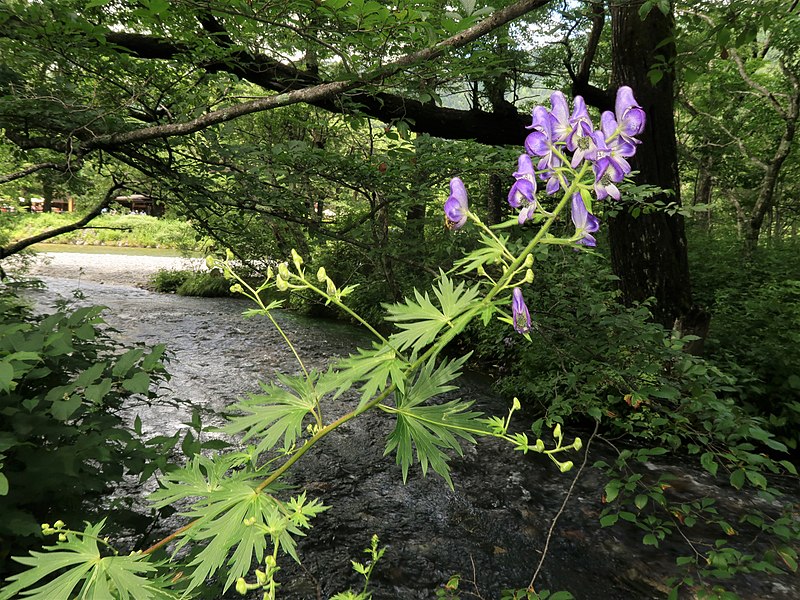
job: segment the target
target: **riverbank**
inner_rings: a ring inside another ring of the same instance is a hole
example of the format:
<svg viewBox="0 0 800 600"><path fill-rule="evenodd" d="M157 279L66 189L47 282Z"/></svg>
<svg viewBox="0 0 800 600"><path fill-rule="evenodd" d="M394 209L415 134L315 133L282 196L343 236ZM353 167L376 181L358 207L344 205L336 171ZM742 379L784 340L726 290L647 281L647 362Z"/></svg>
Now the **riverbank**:
<svg viewBox="0 0 800 600"><path fill-rule="evenodd" d="M146 286L151 277L160 270L206 270L205 261L201 258L188 258L180 256L165 256L160 253L150 253L145 249L139 249L135 254L103 251L88 252L84 251L41 251L36 253L27 266L27 274L34 277L55 277L81 281L86 281L108 285L125 285L139 287Z"/></svg>

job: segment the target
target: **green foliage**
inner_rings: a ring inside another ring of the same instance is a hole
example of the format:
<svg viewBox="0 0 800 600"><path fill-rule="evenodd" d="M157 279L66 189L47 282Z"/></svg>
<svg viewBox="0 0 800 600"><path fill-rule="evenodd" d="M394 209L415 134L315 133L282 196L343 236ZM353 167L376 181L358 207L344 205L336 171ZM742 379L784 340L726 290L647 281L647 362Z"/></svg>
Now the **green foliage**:
<svg viewBox="0 0 800 600"><path fill-rule="evenodd" d="M229 282L220 276L218 272L213 272L182 270L171 270L161 269L150 277L149 285L156 291L167 293L175 293L182 296L209 297L226 297L232 295Z"/></svg>
<svg viewBox="0 0 800 600"><path fill-rule="evenodd" d="M183 220L159 218L143 215L114 215L109 214L100 216L91 222L90 228L74 231L48 240L49 243L60 243L95 246L112 246L174 249L187 252L201 249L203 243L189 221ZM7 226L10 240L20 240L42 232L69 224L79 219L80 215L68 213L0 213L0 230Z"/></svg>
<svg viewBox="0 0 800 600"><path fill-rule="evenodd" d="M88 307L70 311L62 310L46 317L36 316L6 288L0 291L0 444L3 493L0 497L0 509L7 518L0 523L0 536L5 554L12 543L18 549L35 542L41 533L39 524L52 514L75 523L100 511L99 499L127 474L147 479L156 469L167 468L168 450L177 442L177 438L146 442L128 426L121 410L133 401L148 403L155 399L155 387L169 379L163 365L165 346L122 348L109 337L100 315L103 307ZM122 505L114 508L119 523L142 521Z"/></svg>
<svg viewBox="0 0 800 600"><path fill-rule="evenodd" d="M85 598L117 598L121 600L177 600L178 595L168 591L169 581L161 577L153 577L158 567L148 562L147 557L136 552L124 557L115 551L110 555L103 556L101 545L108 545L100 537L105 520L95 525L89 525L81 532L56 529L60 538L56 545L44 547L47 552L31 552L31 556L14 559L32 568L9 579L10 584L0 591L0 600L10 600L21 592L33 600L69 600L76 597ZM34 587L43 581L48 583Z"/></svg>
<svg viewBox="0 0 800 600"><path fill-rule="evenodd" d="M800 362L800 281L796 278L800 268L798 243L793 240L772 243L761 248L748 259L743 260L735 240L718 234L714 238L696 233L691 248L691 258L695 268L699 300L711 310L713 315L707 346L709 358L736 376L736 390L740 404L749 413L763 416L769 420L768 429L779 433L781 441L794 449L799 444L800 404L797 400L800 384L797 367Z"/></svg>

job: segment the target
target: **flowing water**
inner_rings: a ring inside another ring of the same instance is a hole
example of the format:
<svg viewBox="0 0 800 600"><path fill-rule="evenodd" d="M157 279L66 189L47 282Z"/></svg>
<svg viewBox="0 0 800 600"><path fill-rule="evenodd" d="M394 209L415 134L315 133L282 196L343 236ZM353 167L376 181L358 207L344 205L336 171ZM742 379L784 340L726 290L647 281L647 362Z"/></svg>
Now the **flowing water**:
<svg viewBox="0 0 800 600"><path fill-rule="evenodd" d="M303 568L284 557L279 578L283 583L279 597L288 600L326 598L349 587L360 590L361 578L351 570L350 559L362 560L373 533L388 549L375 571L372 584L375 600L429 599L455 573L462 574L462 598L498 598L501 589L527 587L545 548L548 532L576 473L561 474L544 456L516 454L494 440L482 441L452 460L454 491L435 475L422 476L416 464L405 485L392 456L383 457L385 439L392 426L386 414L367 414L342 426L303 459L288 480L332 508L315 519L313 531L298 544ZM109 306L105 317L123 341L165 342L172 353L168 396L185 399L212 410L220 410L278 373L296 373L299 367L266 318L244 319L241 314L249 302L232 299L201 299L154 293L133 287L45 276L48 292L32 292L42 307L51 303L55 295L71 296L77 285L85 303ZM569 590L580 600L665 598L664 579L674 573L676 556L690 554L687 546L668 542L657 549L641 545L642 531L627 523L604 529L599 526L604 479L591 462L611 456L611 451L596 440L590 450L591 456L550 539L546 559L536 581L536 589ZM310 367L320 368L369 341L360 331L340 323L309 319L278 310L275 315ZM670 468L682 483L668 492L674 499L718 495L721 505L734 512L750 498L726 495L705 474L670 465L650 465L654 470ZM736 588L744 599L800 598L800 585L795 576L762 576L737 579ZM190 418L186 412L165 404L140 414L146 434L171 434ZM492 393L486 379L466 375L459 393L485 412L503 414L508 408ZM353 406L354 398L347 395L326 407L326 417L341 415ZM570 457L579 466L584 457L577 453ZM587 433L567 431L568 439L579 433L586 441ZM224 598L241 598L230 590Z"/></svg>

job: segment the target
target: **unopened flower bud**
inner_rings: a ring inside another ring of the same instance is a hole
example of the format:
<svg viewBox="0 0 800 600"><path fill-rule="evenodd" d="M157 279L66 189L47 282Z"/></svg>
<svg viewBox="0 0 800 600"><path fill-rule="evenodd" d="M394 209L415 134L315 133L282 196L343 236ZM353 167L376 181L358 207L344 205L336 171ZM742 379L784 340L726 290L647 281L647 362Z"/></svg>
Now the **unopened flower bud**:
<svg viewBox="0 0 800 600"><path fill-rule="evenodd" d="M43 523L42 525L41 523L41 528L43 531L51 529L51 527L49 523Z"/></svg>
<svg viewBox="0 0 800 600"><path fill-rule="evenodd" d="M477 272L479 276L485 276L486 274L486 272L483 265L481 264L479 264L477 268Z"/></svg>
<svg viewBox="0 0 800 600"><path fill-rule="evenodd" d="M541 453L545 448L544 442L540 439L537 439L536 443L535 444L532 448L535 452L537 452Z"/></svg>
<svg viewBox="0 0 800 600"><path fill-rule="evenodd" d="M532 283L534 279L534 275L533 270L529 268L526 272L525 278L525 282L528 283Z"/></svg>
<svg viewBox="0 0 800 600"><path fill-rule="evenodd" d="M237 579L235 588L237 592L241 595L245 595L248 591L248 587L246 582L244 578L241 577Z"/></svg>
<svg viewBox="0 0 800 600"><path fill-rule="evenodd" d="M560 472L564 473L570 471L573 467L574 466L572 461L567 461L563 463L559 463L559 468Z"/></svg>
<svg viewBox="0 0 800 600"><path fill-rule="evenodd" d="M285 281L286 280L279 275L276 279L276 286L279 291L284 291L288 290L288 283Z"/></svg>
<svg viewBox="0 0 800 600"><path fill-rule="evenodd" d="M235 294L238 293L242 293L243 291L243 287L239 283L232 285L230 288L230 292Z"/></svg>
<svg viewBox="0 0 800 600"><path fill-rule="evenodd" d="M291 252L292 259L295 266L298 272L303 264L303 260L301 256L297 253L295 249L292 249Z"/></svg>
<svg viewBox="0 0 800 600"><path fill-rule="evenodd" d="M278 266L278 275L285 280L289 280L288 279L290 275L287 263L280 263Z"/></svg>
<svg viewBox="0 0 800 600"><path fill-rule="evenodd" d="M61 533L60 535L59 533L58 540L61 542L66 542L67 540L67 535L63 533Z"/></svg>
<svg viewBox="0 0 800 600"><path fill-rule="evenodd" d="M554 438L559 439L563 438L562 437L561 425L560 424L556 424L555 429L554 427L553 434Z"/></svg>
<svg viewBox="0 0 800 600"><path fill-rule="evenodd" d="M216 263L216 260L214 256L210 255L206 257L205 261L206 267L210 270L214 268Z"/></svg>
<svg viewBox="0 0 800 600"><path fill-rule="evenodd" d="M226 249L226 260L229 261L233 260L235 258L233 253L230 249Z"/></svg>
<svg viewBox="0 0 800 600"><path fill-rule="evenodd" d="M576 451L580 450L582 447L582 442L581 438L577 437L576 437L573 443L573 446Z"/></svg>
<svg viewBox="0 0 800 600"><path fill-rule="evenodd" d="M320 267L318 271L317 272L317 278L319 282L324 282L328 279L326 271L324 267Z"/></svg>
<svg viewBox="0 0 800 600"><path fill-rule="evenodd" d="M268 266L266 276L267 281L269 281L274 276L274 272L273 271L272 266Z"/></svg>
<svg viewBox="0 0 800 600"><path fill-rule="evenodd" d="M270 554L268 555L267 555L265 559L265 563L268 568L274 568L276 565L276 560L274 556Z"/></svg>
<svg viewBox="0 0 800 600"><path fill-rule="evenodd" d="M526 267L530 268L533 264L534 258L533 260L533 255L529 253L526 257L523 266Z"/></svg>
<svg viewBox="0 0 800 600"><path fill-rule="evenodd" d="M60 520L58 520L53 524L53 528L58 529L60 529L64 527L65 525L64 521Z"/></svg>
<svg viewBox="0 0 800 600"><path fill-rule="evenodd" d="M521 404L518 398L514 397L512 405L512 410L517 410L521 409Z"/></svg>
<svg viewBox="0 0 800 600"><path fill-rule="evenodd" d="M256 571L255 569L255 574L257 582L262 586L266 584L268 580L266 573L262 571L257 569Z"/></svg>

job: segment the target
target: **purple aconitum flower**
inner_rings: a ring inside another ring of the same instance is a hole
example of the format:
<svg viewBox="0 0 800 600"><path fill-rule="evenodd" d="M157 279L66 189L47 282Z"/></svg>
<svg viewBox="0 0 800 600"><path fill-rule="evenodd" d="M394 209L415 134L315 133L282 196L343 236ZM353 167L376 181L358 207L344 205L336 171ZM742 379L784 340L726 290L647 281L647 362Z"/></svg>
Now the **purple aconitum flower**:
<svg viewBox="0 0 800 600"><path fill-rule="evenodd" d="M567 99L562 92L556 91L551 95L550 100L552 109L550 114L552 123L551 128L553 136L553 142L567 142L573 131L573 124L570 117Z"/></svg>
<svg viewBox="0 0 800 600"><path fill-rule="evenodd" d="M599 201L610 195L617 200L621 197L619 191L615 184L621 182L627 174L631 172L631 167L626 158L634 155L636 150L634 145L625 141L617 135L618 125L612 113L606 110L601 117L601 130L593 132L594 147L586 153L587 158L592 161L595 175L595 190Z"/></svg>
<svg viewBox="0 0 800 600"><path fill-rule="evenodd" d="M573 157L571 163L571 168L576 168L584 158L586 154L594 148L594 142L592 136L594 128L582 96L576 96L574 100L574 107L573 114L570 120L573 128L571 133L567 139L567 149L573 153Z"/></svg>
<svg viewBox="0 0 800 600"><path fill-rule="evenodd" d="M511 206L515 208L522 206L518 219L520 225L524 224L535 213L537 206L535 195L537 188L535 174L531 160L527 154L519 155L518 162L518 171L513 174L516 179L508 194L508 201Z"/></svg>
<svg viewBox="0 0 800 600"><path fill-rule="evenodd" d="M632 144L640 144L640 140L635 139L633 136L640 134L644 129L646 119L644 110L638 104L635 99L631 88L627 86L623 86L618 89L615 105L615 114L618 125L618 129L619 137L625 142Z"/></svg>
<svg viewBox="0 0 800 600"><path fill-rule="evenodd" d="M599 230L599 220L595 216L588 212L580 193L577 193L572 195L571 213L571 217L576 229L576 235L582 235L576 242L579 244L591 247L596 246L596 240L591 234Z"/></svg>
<svg viewBox="0 0 800 600"><path fill-rule="evenodd" d="M450 187L451 194L444 204L444 209L447 227L453 229L459 229L466 223L469 210L467 193L462 180L457 177L451 178Z"/></svg>
<svg viewBox="0 0 800 600"><path fill-rule="evenodd" d="M524 334L529 332L531 328L531 320L529 311L526 305L520 288L514 287L512 293L512 305L513 325L515 330L520 334Z"/></svg>
<svg viewBox="0 0 800 600"><path fill-rule="evenodd" d="M550 113L542 106L536 106L533 111L533 122L529 128L535 129L527 137L525 141L525 148L527 153L532 156L537 156L541 158L536 168L542 171L552 170L562 165L562 162L555 152L553 125L553 119ZM548 178L543 175L543 179Z"/></svg>

